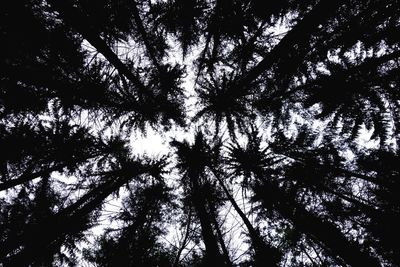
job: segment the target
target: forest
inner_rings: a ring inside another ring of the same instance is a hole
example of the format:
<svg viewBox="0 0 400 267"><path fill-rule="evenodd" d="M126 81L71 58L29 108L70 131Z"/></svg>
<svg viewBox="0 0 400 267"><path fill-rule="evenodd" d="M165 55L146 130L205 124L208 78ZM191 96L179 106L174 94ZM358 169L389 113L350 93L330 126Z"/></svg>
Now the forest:
<svg viewBox="0 0 400 267"><path fill-rule="evenodd" d="M278 267L346 266L361 267L400 266L400 101L400 0L21 0L3 0L0 9L0 141L0 267L88 266L115 267Z"/></svg>

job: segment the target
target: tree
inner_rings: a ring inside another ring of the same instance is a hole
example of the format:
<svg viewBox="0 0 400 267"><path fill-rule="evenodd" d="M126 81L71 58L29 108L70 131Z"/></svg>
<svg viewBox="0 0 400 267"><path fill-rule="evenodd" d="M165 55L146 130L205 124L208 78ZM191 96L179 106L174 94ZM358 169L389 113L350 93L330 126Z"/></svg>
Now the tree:
<svg viewBox="0 0 400 267"><path fill-rule="evenodd" d="M133 194L132 190L124 202L120 215L121 219L124 223L120 229L112 229L106 230L106 234L99 238L98 244L100 245L99 249L90 252L91 261L97 262L100 266L113 266L121 264L125 266L171 266L172 253L159 242L157 238L163 230L161 227L167 218L167 211L172 205L170 191L161 181L151 185L139 186Z"/></svg>
<svg viewBox="0 0 400 267"><path fill-rule="evenodd" d="M219 248L217 234L218 230L214 222L216 221L214 207L210 206L208 202L215 202L215 199L209 199L214 195L213 188L205 172L205 168L208 162L208 157L213 156L206 152L207 148L204 143L203 135L199 132L195 137L195 142L192 146L186 142L181 143L177 141L173 141L172 144L177 148L178 162L178 167L181 171L183 175L183 179L182 183L190 201L200 222L201 227L201 231L205 246L205 256L204 263L205 265L216 264L223 266L227 266L230 264L224 260L223 255Z"/></svg>
<svg viewBox="0 0 400 267"><path fill-rule="evenodd" d="M337 266L396 266L400 264L400 251L396 246L400 216L399 190L400 95L399 91L400 51L399 24L400 2L387 0L367 1L292 0L263 2L259 0L156 0L152 1L23 0L5 2L0 12L0 36L3 45L0 52L0 263L5 266L79 266L85 264L100 266ZM138 153L132 145L133 141L143 143L149 130L161 137L167 148L156 155Z"/></svg>

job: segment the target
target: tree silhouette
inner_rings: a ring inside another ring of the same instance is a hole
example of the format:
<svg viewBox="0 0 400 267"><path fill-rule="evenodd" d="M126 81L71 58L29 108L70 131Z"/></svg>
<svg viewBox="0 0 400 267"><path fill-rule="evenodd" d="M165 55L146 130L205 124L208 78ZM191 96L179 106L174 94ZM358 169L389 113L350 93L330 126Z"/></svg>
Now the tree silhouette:
<svg viewBox="0 0 400 267"><path fill-rule="evenodd" d="M399 182L400 102L399 84L400 62L399 36L400 2L391 0L362 1L296 0L277 1L243 0L154 0L150 1L23 0L3 2L0 12L0 36L3 45L0 52L0 266L382 266L400 266L400 252L397 245L400 216ZM156 147L152 141L145 141L150 131L162 139L163 147ZM159 150L156 154L136 151L134 142Z"/></svg>

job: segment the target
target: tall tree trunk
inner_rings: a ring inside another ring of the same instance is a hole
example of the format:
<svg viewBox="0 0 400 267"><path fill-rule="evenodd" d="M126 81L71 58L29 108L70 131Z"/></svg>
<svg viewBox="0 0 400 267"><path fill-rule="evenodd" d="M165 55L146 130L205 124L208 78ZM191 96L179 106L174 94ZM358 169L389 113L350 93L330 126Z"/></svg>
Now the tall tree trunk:
<svg viewBox="0 0 400 267"><path fill-rule="evenodd" d="M39 225L32 225L25 230L24 234L19 239L7 240L1 243L0 247L5 249L0 251L0 260L5 266L27 266L35 260L40 258L42 254L58 240L64 238L67 234L71 234L79 232L86 222L86 217L98 207L110 195L126 183L133 177L146 172L145 170L138 170L137 173L122 176L116 179L112 179L92 190L86 194L74 203L59 212L51 217L45 220ZM9 253L18 249L22 244L23 248L14 255L6 257Z"/></svg>
<svg viewBox="0 0 400 267"><path fill-rule="evenodd" d="M187 242L189 238L190 234L190 230L192 219L192 210L189 206L189 211L187 216L188 216L187 220L186 224L187 223L185 235L183 238L182 243L179 248L174 261L173 266L173 267L177 267L179 263L181 254L187 245Z"/></svg>
<svg viewBox="0 0 400 267"><path fill-rule="evenodd" d="M335 80L339 79L343 77L351 77L356 74L361 73L367 73L371 71L376 71L377 67L383 64L392 60L398 59L400 56L400 51L396 51L385 55L381 56L377 58L370 58L366 60L360 64L350 68L345 71L337 75L332 75L328 77L318 78L302 85L296 87L284 92L282 91L278 91L271 94L260 99L259 102L260 104L265 103L277 102L290 97L297 92L305 90L307 88L314 88L321 89L317 86L330 80Z"/></svg>
<svg viewBox="0 0 400 267"><path fill-rule="evenodd" d="M27 170L17 178L11 179L0 183L0 191L2 191L13 187L24 183L40 177L49 175L53 172L62 170L68 164L56 164L53 166L39 171L33 172L29 169ZM83 162L101 155L101 153L96 153L83 157L75 158L75 163L81 163Z"/></svg>
<svg viewBox="0 0 400 267"><path fill-rule="evenodd" d="M60 170L65 166L54 166L43 170L31 173L24 173L17 178L11 179L4 182L0 183L0 191L2 191L13 187L19 185L37 178L50 175L52 172Z"/></svg>
<svg viewBox="0 0 400 267"><path fill-rule="evenodd" d="M317 168L321 168L328 169L335 172L348 176L354 177L380 186L388 186L386 185L385 185L384 181L378 179L378 178L354 172L355 171L350 171L340 167L332 166L324 164L315 164L314 162L314 167ZM286 154L278 153L279 154L291 159L292 159L303 164L307 164L306 160L300 157Z"/></svg>
<svg viewBox="0 0 400 267"><path fill-rule="evenodd" d="M218 171L214 170L212 171L222 188L225 194L235 210L239 215L244 223L249 233L250 238L255 252L255 258L256 266L264 266L266 263L269 266L277 266L280 260L281 254L279 250L266 243L261 236L259 230L255 229L247 217L244 213L240 208L220 177L217 172Z"/></svg>
<svg viewBox="0 0 400 267"><path fill-rule="evenodd" d="M258 184L254 187L255 197L263 202L263 204L267 203L272 204L273 208L284 217L292 222L295 228L304 233L310 238L319 243L323 244L327 252L334 258L341 262L343 261L352 266L356 267L371 266L380 266L379 261L368 253L363 251L361 247L357 244L348 240L336 226L329 222L318 217L305 209L302 205L298 203L276 185L271 182L266 182L263 184ZM258 175L258 179L263 178Z"/></svg>
<svg viewBox="0 0 400 267"><path fill-rule="evenodd" d="M145 46L151 60L153 64L157 69L160 73L161 69L161 65L158 61L157 59L156 52L150 41L142 20L140 16L140 13L138 8L137 7L137 2L136 4L134 0L133 7L133 16L135 23L137 26L138 31L142 38L142 40Z"/></svg>
<svg viewBox="0 0 400 267"><path fill-rule="evenodd" d="M342 0L338 1L324 0L320 0L318 4L297 24L293 27L271 51L251 70L240 79L238 81L235 86L239 91L235 92L240 95L246 94L246 90L242 90L250 84L265 71L278 62L284 60L291 65L286 71L287 74L297 68L297 64L292 60L300 61L305 56L308 51L309 41L310 36L314 33L318 26L320 24L327 20L330 16L336 12L338 8L346 1Z"/></svg>
<svg viewBox="0 0 400 267"><path fill-rule="evenodd" d="M217 237L219 241L223 254L223 256L225 259L226 266L233 266L229 256L229 252L225 244L225 243L222 232L220 228L219 224L217 220L217 213L215 209L215 207L211 201L208 201L209 211L210 209L210 215L212 222L213 223L217 233Z"/></svg>
<svg viewBox="0 0 400 267"><path fill-rule="evenodd" d="M90 27L90 22L85 17L78 9L73 7L69 1L65 1L51 0L50 2L52 7L58 12L60 13L61 17L83 36L94 48L99 52L122 74L135 86L136 86L139 92L147 96L150 92L146 89L145 85L141 82L140 78L130 71L128 68L118 57L107 44L99 35L96 29Z"/></svg>
<svg viewBox="0 0 400 267"><path fill-rule="evenodd" d="M206 209L206 202L204 198L205 196L204 187L200 186L200 185L197 179L195 179L199 177L191 177L192 187L192 202L195 210L200 221L202 235L206 250L205 260L207 264L211 265L220 266L224 266L224 260L219 250L217 238L214 233L210 219L210 216Z"/></svg>

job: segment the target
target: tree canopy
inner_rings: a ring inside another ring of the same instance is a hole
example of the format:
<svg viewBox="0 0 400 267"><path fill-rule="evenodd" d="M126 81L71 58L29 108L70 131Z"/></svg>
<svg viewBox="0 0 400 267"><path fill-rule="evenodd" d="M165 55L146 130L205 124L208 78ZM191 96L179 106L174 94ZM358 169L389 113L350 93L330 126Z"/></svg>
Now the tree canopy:
<svg viewBox="0 0 400 267"><path fill-rule="evenodd" d="M400 2L391 0L272 0L135 0L5 0L0 11L0 108L0 266L168 266L172 267L201 266L399 266L400 180ZM155 149L157 153L140 152L133 143ZM158 146L148 137L150 132L164 143Z"/></svg>

